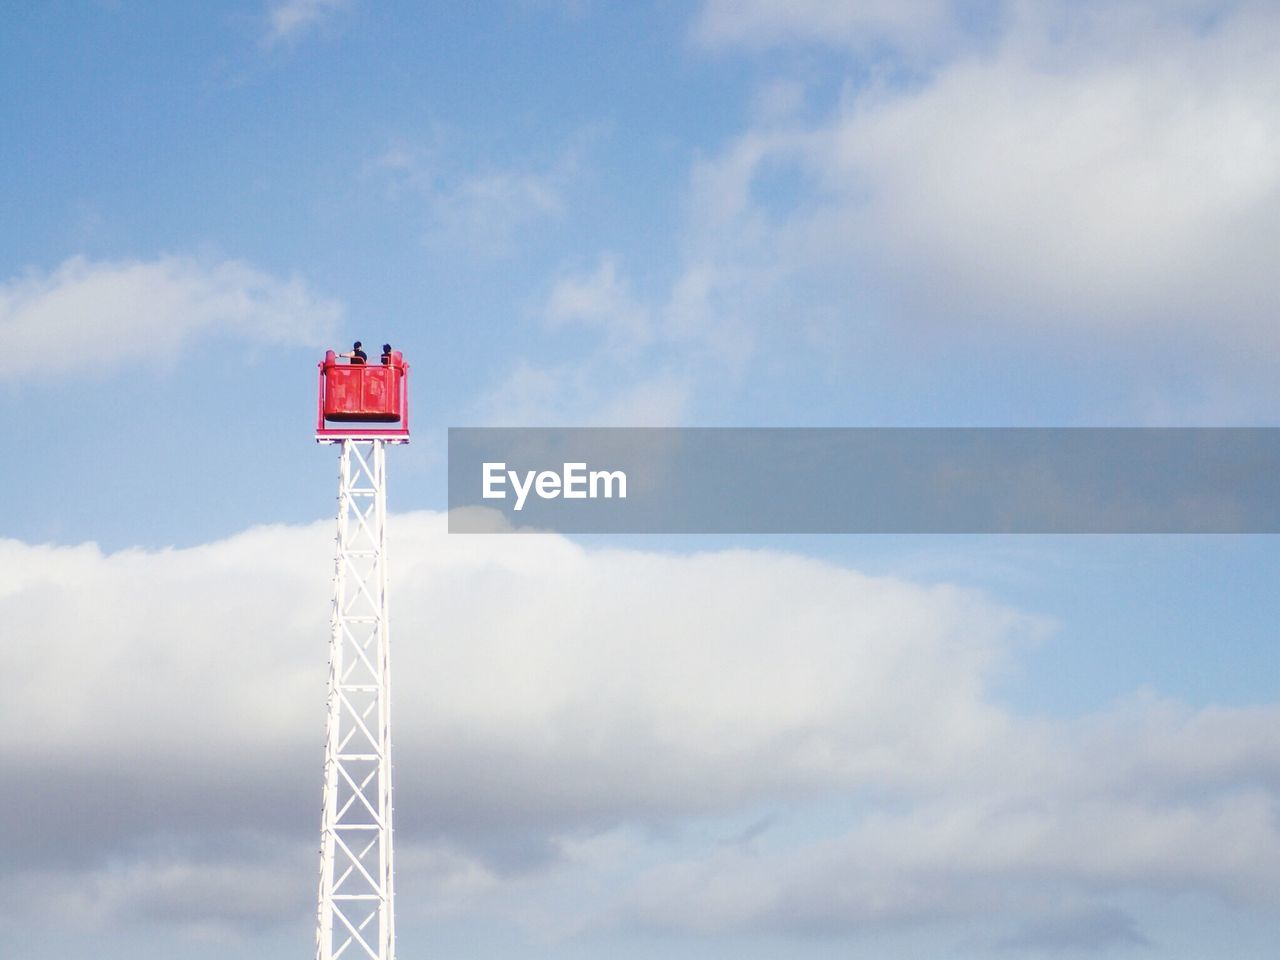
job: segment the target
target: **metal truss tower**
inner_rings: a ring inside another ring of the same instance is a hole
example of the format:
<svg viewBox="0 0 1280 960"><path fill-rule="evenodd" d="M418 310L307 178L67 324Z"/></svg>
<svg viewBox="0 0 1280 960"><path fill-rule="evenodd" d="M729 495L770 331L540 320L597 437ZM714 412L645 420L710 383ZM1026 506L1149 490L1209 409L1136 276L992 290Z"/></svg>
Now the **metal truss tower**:
<svg viewBox="0 0 1280 960"><path fill-rule="evenodd" d="M321 441L340 444L340 479L330 643L317 942L316 959L395 960L389 681L390 675L386 548L385 444L398 441L379 438L351 437Z"/></svg>

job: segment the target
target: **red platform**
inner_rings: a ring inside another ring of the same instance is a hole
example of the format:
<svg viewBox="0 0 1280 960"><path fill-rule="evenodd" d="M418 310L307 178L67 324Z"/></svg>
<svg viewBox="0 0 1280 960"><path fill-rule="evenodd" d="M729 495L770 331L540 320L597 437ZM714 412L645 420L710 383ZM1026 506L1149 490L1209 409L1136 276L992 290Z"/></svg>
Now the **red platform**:
<svg viewBox="0 0 1280 960"><path fill-rule="evenodd" d="M320 364L318 394L316 439L320 441L368 437L407 443L409 435L408 366L399 351L393 351L387 364L378 362L361 364L341 362L331 349ZM398 424L398 427L362 426L366 424ZM331 423L343 424L335 428Z"/></svg>

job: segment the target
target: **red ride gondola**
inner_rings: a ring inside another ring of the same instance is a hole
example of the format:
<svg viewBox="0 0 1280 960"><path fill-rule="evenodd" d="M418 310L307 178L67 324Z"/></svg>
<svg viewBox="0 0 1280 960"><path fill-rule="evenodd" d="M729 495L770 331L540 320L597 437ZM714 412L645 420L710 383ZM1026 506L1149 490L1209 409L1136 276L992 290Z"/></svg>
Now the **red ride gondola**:
<svg viewBox="0 0 1280 960"><path fill-rule="evenodd" d="M391 352L388 363L343 363L331 349L320 364L316 438L320 440L350 437L375 437L406 442L409 436L408 366L399 350ZM358 424L398 424L398 427L371 427ZM327 426L330 422L344 425L339 427Z"/></svg>

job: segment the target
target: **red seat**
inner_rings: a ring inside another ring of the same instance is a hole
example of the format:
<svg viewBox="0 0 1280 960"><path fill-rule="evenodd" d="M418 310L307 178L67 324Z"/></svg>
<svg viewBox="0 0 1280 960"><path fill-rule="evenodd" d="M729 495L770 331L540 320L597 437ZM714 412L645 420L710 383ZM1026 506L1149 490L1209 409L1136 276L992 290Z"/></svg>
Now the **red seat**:
<svg viewBox="0 0 1280 960"><path fill-rule="evenodd" d="M402 385L407 367L400 352L393 351L390 364L373 363L359 364L340 363L333 351L327 351L322 368L323 420L344 423L368 422L373 423L398 423L402 419L404 399Z"/></svg>

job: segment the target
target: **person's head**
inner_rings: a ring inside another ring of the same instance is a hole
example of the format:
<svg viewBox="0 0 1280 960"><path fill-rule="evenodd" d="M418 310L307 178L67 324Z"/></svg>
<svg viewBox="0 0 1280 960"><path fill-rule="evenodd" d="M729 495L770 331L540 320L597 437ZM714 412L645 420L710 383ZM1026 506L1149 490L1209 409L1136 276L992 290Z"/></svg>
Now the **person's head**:
<svg viewBox="0 0 1280 960"><path fill-rule="evenodd" d="M353 344L353 349L358 350L362 348L362 341L355 341Z"/></svg>
<svg viewBox="0 0 1280 960"><path fill-rule="evenodd" d="M391 345L388 343L384 343L382 346L382 353L390 355L391 351Z"/></svg>

